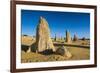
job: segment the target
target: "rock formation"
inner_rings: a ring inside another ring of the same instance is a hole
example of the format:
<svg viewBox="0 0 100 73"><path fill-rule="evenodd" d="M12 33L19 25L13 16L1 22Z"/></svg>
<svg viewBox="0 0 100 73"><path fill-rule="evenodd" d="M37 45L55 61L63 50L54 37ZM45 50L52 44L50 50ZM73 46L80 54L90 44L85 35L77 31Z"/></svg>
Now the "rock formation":
<svg viewBox="0 0 100 73"><path fill-rule="evenodd" d="M84 36L82 39L83 41L87 39L85 38Z"/></svg>
<svg viewBox="0 0 100 73"><path fill-rule="evenodd" d="M73 41L77 41L78 39L77 35L75 33L73 40Z"/></svg>
<svg viewBox="0 0 100 73"><path fill-rule="evenodd" d="M63 46L62 47L57 49L56 52L56 53L60 55L65 56L68 58L71 58L72 56L72 55L68 50L68 49Z"/></svg>
<svg viewBox="0 0 100 73"><path fill-rule="evenodd" d="M57 38L55 33L55 36L54 41L57 41Z"/></svg>
<svg viewBox="0 0 100 73"><path fill-rule="evenodd" d="M55 47L54 46L51 38L50 37L50 30L48 24L48 23L45 18L41 17L40 18L38 26L37 24L36 37L36 51L39 52L43 52L47 50L52 50L54 52L55 51Z"/></svg>
<svg viewBox="0 0 100 73"><path fill-rule="evenodd" d="M66 41L67 43L71 43L71 37L69 32L67 30L66 33Z"/></svg>

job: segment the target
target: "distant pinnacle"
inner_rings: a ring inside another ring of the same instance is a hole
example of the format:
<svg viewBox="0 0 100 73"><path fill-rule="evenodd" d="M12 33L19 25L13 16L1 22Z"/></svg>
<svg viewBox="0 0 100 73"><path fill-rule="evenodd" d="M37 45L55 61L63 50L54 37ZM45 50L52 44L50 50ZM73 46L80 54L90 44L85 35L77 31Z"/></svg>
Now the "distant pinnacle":
<svg viewBox="0 0 100 73"><path fill-rule="evenodd" d="M71 43L71 38L70 34L66 29L66 41L67 43Z"/></svg>

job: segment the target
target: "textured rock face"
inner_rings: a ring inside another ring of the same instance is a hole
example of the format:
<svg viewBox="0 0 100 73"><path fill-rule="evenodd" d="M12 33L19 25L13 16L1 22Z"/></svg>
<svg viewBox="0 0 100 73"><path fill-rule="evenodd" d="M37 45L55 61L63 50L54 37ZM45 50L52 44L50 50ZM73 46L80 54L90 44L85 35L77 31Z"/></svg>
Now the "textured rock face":
<svg viewBox="0 0 100 73"><path fill-rule="evenodd" d="M62 47L57 49L56 52L57 54L68 57L69 58L73 57L72 56L72 55L68 50L68 48L67 50L64 46Z"/></svg>
<svg viewBox="0 0 100 73"><path fill-rule="evenodd" d="M67 43L71 43L71 37L69 32L67 30L66 33L66 41Z"/></svg>
<svg viewBox="0 0 100 73"><path fill-rule="evenodd" d="M50 37L50 30L47 22L46 19L45 19L42 17L40 17L40 19L39 23L37 27L36 38L36 46L37 52L41 52L45 51L49 49L53 51L54 53L55 49L53 43Z"/></svg>
<svg viewBox="0 0 100 73"><path fill-rule="evenodd" d="M73 41L77 41L78 39L78 38L75 33L73 40Z"/></svg>

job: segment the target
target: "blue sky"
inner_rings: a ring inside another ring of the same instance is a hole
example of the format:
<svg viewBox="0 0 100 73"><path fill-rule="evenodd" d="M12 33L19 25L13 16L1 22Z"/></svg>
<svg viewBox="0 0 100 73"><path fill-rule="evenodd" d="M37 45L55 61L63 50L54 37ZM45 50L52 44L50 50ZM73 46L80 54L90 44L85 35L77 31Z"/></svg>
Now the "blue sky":
<svg viewBox="0 0 100 73"><path fill-rule="evenodd" d="M21 10L21 21L22 35L25 34L31 36L36 36L36 28L39 23L39 20L40 16L43 16L47 21L49 25L51 34L51 37L54 37L56 33L57 37L65 37L65 31L68 30L73 38L74 34L75 34L80 38L84 37L89 38L90 38L90 14L88 13L84 13L68 12L64 12L48 11L44 11L28 10Z"/></svg>

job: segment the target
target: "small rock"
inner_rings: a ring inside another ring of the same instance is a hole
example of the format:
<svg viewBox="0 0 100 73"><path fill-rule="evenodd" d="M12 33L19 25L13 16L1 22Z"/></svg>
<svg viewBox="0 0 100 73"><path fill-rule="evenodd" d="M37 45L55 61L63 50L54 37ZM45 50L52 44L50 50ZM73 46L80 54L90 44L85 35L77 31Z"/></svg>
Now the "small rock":
<svg viewBox="0 0 100 73"><path fill-rule="evenodd" d="M73 57L72 56L72 54L68 51L69 50L64 47L64 46L62 47L57 49L56 52L58 54L63 56L67 56L69 58Z"/></svg>

